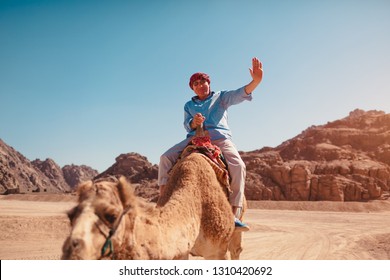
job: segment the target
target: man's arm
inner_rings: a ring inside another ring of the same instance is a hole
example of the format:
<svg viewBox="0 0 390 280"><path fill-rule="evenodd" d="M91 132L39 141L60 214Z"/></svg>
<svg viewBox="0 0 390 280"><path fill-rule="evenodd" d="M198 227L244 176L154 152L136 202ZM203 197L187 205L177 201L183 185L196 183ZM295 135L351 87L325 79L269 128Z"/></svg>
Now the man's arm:
<svg viewBox="0 0 390 280"><path fill-rule="evenodd" d="M252 80L250 83L245 86L245 90L246 94L251 94L261 82L263 77L263 73L262 64L256 57L252 59L252 69L249 69Z"/></svg>

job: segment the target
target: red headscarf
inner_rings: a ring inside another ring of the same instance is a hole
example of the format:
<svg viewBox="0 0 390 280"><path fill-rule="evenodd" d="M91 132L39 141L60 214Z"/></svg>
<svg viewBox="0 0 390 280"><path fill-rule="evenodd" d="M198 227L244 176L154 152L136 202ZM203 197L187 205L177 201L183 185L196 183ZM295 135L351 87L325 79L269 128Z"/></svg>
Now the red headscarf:
<svg viewBox="0 0 390 280"><path fill-rule="evenodd" d="M190 79L189 84L190 88L193 89L192 85L196 80L200 80L202 79L206 80L210 85L210 80L209 76L205 73L201 73L200 72L193 74Z"/></svg>

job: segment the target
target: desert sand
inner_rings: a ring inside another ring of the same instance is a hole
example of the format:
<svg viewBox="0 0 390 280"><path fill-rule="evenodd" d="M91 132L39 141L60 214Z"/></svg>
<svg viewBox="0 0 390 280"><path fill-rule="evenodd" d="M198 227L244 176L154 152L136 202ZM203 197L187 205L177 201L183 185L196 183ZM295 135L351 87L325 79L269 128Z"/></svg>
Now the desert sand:
<svg viewBox="0 0 390 280"><path fill-rule="evenodd" d="M390 260L390 201L352 202L347 203L337 202L298 202L250 201L245 220L251 226L251 230L243 234L243 241L244 249L240 259L249 260ZM0 259L5 260L51 260L60 259L62 244L69 231L69 223L65 212L76 205L76 197L69 195L35 194L33 195L9 195L0 197Z"/></svg>

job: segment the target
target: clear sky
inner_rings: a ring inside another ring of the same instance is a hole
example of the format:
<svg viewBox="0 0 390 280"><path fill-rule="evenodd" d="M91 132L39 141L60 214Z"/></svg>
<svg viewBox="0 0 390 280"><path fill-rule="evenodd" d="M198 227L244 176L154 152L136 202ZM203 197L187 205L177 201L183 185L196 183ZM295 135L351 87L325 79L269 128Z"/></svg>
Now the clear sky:
<svg viewBox="0 0 390 280"><path fill-rule="evenodd" d="M367 110L376 109L390 113L390 0L331 0L325 1L229 0L167 1L139 0L130 1L66 0L36 1L0 0L0 138L31 160L51 158L61 166L68 164L86 164L102 172L114 163L120 153L136 152L145 156L153 163L158 163L160 154L184 138L186 134L183 124L183 104L194 95L188 85L189 77L196 71L210 74L212 90L236 89L250 82L251 57L257 56L263 63L264 73L263 83L255 90L253 101L242 103L229 109L229 121L233 134L233 139L239 150L249 151L268 146L274 147L312 125L320 125L346 116L356 108Z"/></svg>

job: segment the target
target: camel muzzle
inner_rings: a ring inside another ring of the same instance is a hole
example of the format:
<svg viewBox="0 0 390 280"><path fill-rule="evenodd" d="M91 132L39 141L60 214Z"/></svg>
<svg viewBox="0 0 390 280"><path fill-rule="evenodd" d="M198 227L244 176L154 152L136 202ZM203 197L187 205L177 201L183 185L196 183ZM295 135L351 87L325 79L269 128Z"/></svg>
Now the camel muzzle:
<svg viewBox="0 0 390 280"><path fill-rule="evenodd" d="M63 249L63 254L61 258L63 260L79 260L84 258L81 255L82 252L84 252L86 246L84 240L80 239L74 239L68 238L64 244Z"/></svg>

